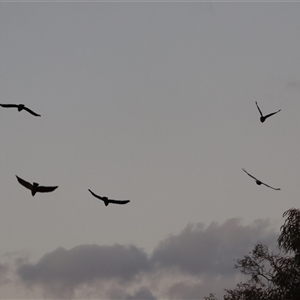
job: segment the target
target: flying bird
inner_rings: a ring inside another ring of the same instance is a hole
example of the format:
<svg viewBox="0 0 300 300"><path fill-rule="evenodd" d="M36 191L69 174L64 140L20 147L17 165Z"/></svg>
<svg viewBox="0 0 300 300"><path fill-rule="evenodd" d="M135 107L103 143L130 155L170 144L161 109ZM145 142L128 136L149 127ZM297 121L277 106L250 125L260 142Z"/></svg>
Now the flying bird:
<svg viewBox="0 0 300 300"><path fill-rule="evenodd" d="M269 117L275 114L276 114L281 111L281 109L277 111L264 116L263 115L257 103L258 102L255 102L260 114L261 115L260 120L262 123Z"/></svg>
<svg viewBox="0 0 300 300"><path fill-rule="evenodd" d="M23 110L25 110L31 114L35 116L41 116L25 106L24 104L0 104L1 107L8 108L17 108L19 112Z"/></svg>
<svg viewBox="0 0 300 300"><path fill-rule="evenodd" d="M108 198L104 196L104 197L99 196L94 193L89 189L89 192L95 197L103 201L104 201L106 207L109 203L120 204L125 204L131 201L129 200L118 200L108 199Z"/></svg>
<svg viewBox="0 0 300 300"><path fill-rule="evenodd" d="M250 174L244 169L242 169L246 174L255 180L257 185L261 185L262 184L272 189L277 190L282 190L279 188L275 188L268 185L259 180Z"/></svg>
<svg viewBox="0 0 300 300"><path fill-rule="evenodd" d="M47 192L51 192L55 190L59 186L40 186L38 183L34 182L32 184L24 180L16 175L18 182L25 187L31 190L32 197L33 196L38 192L44 193Z"/></svg>

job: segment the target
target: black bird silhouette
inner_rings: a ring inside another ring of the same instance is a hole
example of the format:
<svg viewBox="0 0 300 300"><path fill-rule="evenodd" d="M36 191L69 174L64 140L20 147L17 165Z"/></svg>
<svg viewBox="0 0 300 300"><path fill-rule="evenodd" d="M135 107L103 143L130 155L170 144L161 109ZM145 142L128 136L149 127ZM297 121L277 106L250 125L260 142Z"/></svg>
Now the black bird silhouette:
<svg viewBox="0 0 300 300"><path fill-rule="evenodd" d="M257 103L258 102L255 102L260 114L261 115L260 120L262 123L269 117L275 114L276 114L281 111L281 109L277 111L264 116L263 115Z"/></svg>
<svg viewBox="0 0 300 300"><path fill-rule="evenodd" d="M88 189L91 194L95 197L103 201L104 201L106 207L109 203L120 204L125 204L131 201L129 200L118 200L108 199L108 198L104 196L104 197L99 196L94 193L89 189Z"/></svg>
<svg viewBox="0 0 300 300"><path fill-rule="evenodd" d="M39 186L39 184L35 182L32 184L24 180L16 175L18 182L25 187L31 190L32 197L33 196L38 192L44 193L47 192L51 192L55 190L59 186Z"/></svg>
<svg viewBox="0 0 300 300"><path fill-rule="evenodd" d="M272 189L277 190L282 190L279 188L275 188L268 185L259 180L250 174L244 169L242 169L246 174L255 180L257 185L261 185L262 184Z"/></svg>
<svg viewBox="0 0 300 300"><path fill-rule="evenodd" d="M23 104L0 104L1 107L8 108L17 108L19 112L23 110L25 110L31 114L35 116L42 116L34 112L28 108Z"/></svg>

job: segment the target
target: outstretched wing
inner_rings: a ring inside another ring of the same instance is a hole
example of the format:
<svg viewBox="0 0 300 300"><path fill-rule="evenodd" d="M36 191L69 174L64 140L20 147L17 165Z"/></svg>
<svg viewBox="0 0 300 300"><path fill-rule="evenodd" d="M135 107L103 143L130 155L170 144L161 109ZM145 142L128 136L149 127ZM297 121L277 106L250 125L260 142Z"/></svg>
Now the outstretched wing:
<svg viewBox="0 0 300 300"><path fill-rule="evenodd" d="M274 190L282 190L279 188L275 188L266 184L262 182L260 183Z"/></svg>
<svg viewBox="0 0 300 300"><path fill-rule="evenodd" d="M87 190L95 197L99 199L104 201L103 197L99 196L100 195L97 195L90 190L90 189Z"/></svg>
<svg viewBox="0 0 300 300"><path fill-rule="evenodd" d="M16 104L0 104L1 107L9 108L12 107L18 107L18 105Z"/></svg>
<svg viewBox="0 0 300 300"><path fill-rule="evenodd" d="M269 114L265 116L265 119L275 114L276 114L281 111L281 109L277 111Z"/></svg>
<svg viewBox="0 0 300 300"><path fill-rule="evenodd" d="M259 180L250 174L244 169L242 169L245 173L257 181L258 181L262 184L272 189L277 190L282 190L279 188L275 188L264 183Z"/></svg>
<svg viewBox="0 0 300 300"><path fill-rule="evenodd" d="M109 203L120 204L126 204L131 201L129 200L118 200L108 199Z"/></svg>
<svg viewBox="0 0 300 300"><path fill-rule="evenodd" d="M256 180L259 180L247 172L243 167L242 169L247 175Z"/></svg>
<svg viewBox="0 0 300 300"><path fill-rule="evenodd" d="M33 111L25 106L26 107L22 108L31 114L35 116L42 116L38 114Z"/></svg>
<svg viewBox="0 0 300 300"><path fill-rule="evenodd" d="M30 183L24 180L16 175L18 182L25 187L31 190L33 185Z"/></svg>
<svg viewBox="0 0 300 300"><path fill-rule="evenodd" d="M263 115L256 101L255 102L261 116L262 118L263 116Z"/></svg>
<svg viewBox="0 0 300 300"><path fill-rule="evenodd" d="M55 189L59 187L57 186L38 186L37 188L37 192L45 193L46 192L51 192L55 190Z"/></svg>

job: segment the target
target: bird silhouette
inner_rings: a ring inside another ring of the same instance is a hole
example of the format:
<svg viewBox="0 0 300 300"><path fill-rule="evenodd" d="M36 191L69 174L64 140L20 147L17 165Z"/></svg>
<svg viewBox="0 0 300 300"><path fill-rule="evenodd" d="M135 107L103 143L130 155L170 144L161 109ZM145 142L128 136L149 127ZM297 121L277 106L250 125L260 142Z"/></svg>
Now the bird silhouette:
<svg viewBox="0 0 300 300"><path fill-rule="evenodd" d="M257 185L262 185L262 184L272 189L277 190L282 190L279 188L275 188L268 185L259 180L250 174L244 169L242 169L246 174L255 180Z"/></svg>
<svg viewBox="0 0 300 300"><path fill-rule="evenodd" d="M125 204L129 202L131 201L129 200L118 200L108 199L108 198L104 196L104 197L99 196L94 193L89 189L88 189L91 194L95 197L103 201L106 207L109 203L120 204Z"/></svg>
<svg viewBox="0 0 300 300"><path fill-rule="evenodd" d="M21 178L16 175L18 182L25 187L31 190L32 197L33 196L38 192L44 193L47 192L51 192L55 190L59 186L40 186L38 183L34 182L33 183L33 184L30 183Z"/></svg>
<svg viewBox="0 0 300 300"><path fill-rule="evenodd" d="M8 108L17 108L19 112L23 110L25 110L31 114L35 116L42 116L38 114L28 108L23 104L0 104L1 107Z"/></svg>
<svg viewBox="0 0 300 300"><path fill-rule="evenodd" d="M281 111L281 109L277 111L264 116L263 115L257 103L258 102L255 102L258 109L261 117L260 116L260 121L263 123L267 118L275 114L276 114Z"/></svg>

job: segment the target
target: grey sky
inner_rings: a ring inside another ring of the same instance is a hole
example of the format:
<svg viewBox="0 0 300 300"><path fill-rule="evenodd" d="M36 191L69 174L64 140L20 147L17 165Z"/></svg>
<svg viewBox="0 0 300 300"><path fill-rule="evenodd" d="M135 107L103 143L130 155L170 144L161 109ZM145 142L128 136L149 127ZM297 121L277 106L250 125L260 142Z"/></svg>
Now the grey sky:
<svg viewBox="0 0 300 300"><path fill-rule="evenodd" d="M84 245L94 245L100 249L118 244L125 249L131 245L166 266L175 263L162 261L164 251L156 245L161 240L168 251L174 243L180 243L184 256L185 246L178 233L191 230L190 244L193 240L193 224L201 223L206 228L207 240L217 242L209 233L212 222L226 224L233 218L242 218L246 225L256 220L269 220L277 231L282 223L282 213L292 207L298 207L298 184L300 173L299 150L300 72L299 59L300 3L100 3L16 3L0 2L0 75L1 103L23 103L41 115L39 119L17 109L0 108L1 164L0 256L10 253L28 253L27 263L38 266L46 253L54 253L60 248L68 252ZM15 174L30 182L35 181L43 185L59 185L58 190L48 194L38 194L34 197L16 181ZM129 291L112 287L105 296L113 298L118 292L121 297L128 298L143 294L158 297L150 286L141 284ZM88 189L102 196L119 199L131 199L130 203L124 206L111 205L107 207L89 194ZM257 239L261 232L253 230L253 239L246 234L238 253L242 255ZM268 184L283 189L277 192L257 184L243 172L242 168ZM265 114L281 109L282 111L261 124L255 102L256 100ZM174 255L181 273L194 262L182 261ZM0 260L0 282L5 270L5 262ZM226 270L235 263L229 260L219 270ZM191 253L197 249L199 241L196 235ZM171 234L178 236L178 241L166 237ZM6 295L17 295L10 287ZM185 288L188 284L180 282L179 287ZM208 274L217 267L206 268ZM191 276L199 276L196 269ZM234 236L235 224L230 230ZM21 291L18 297L25 297Z"/></svg>

